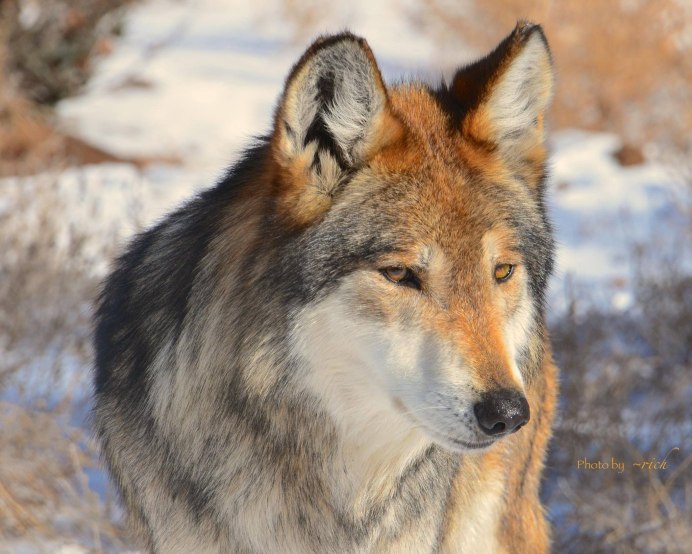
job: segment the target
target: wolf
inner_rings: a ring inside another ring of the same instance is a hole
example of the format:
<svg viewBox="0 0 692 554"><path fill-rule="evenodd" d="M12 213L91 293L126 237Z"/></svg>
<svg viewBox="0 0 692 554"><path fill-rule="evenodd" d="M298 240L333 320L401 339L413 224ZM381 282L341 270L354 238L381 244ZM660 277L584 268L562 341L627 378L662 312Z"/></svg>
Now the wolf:
<svg viewBox="0 0 692 554"><path fill-rule="evenodd" d="M110 474L122 497L131 524L150 553L486 553L547 552L550 533L539 498L540 477L556 401L557 379L545 322L546 285L553 266L553 240L544 200L547 177L544 121L553 91L553 65L542 27L522 21L488 56L458 70L449 84L404 83L387 87L367 41L347 32L317 39L291 70L276 109L271 134L258 139L218 183L134 239L105 281L96 311L94 427Z"/></svg>

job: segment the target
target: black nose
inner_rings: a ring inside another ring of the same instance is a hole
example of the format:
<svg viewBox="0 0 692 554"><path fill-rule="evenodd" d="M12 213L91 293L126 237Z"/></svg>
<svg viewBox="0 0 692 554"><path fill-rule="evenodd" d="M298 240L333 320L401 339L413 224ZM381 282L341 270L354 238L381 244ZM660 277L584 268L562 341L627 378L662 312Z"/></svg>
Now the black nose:
<svg viewBox="0 0 692 554"><path fill-rule="evenodd" d="M492 436L511 433L516 431L529 421L530 417L529 405L523 394L518 391L510 389L505 389L486 393L474 407L474 411L480 426L484 433Z"/></svg>

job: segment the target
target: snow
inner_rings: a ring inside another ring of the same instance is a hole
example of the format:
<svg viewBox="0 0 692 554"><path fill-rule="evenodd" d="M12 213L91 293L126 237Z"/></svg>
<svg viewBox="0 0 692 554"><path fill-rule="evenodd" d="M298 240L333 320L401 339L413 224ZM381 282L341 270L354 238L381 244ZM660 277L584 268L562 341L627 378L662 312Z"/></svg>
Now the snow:
<svg viewBox="0 0 692 554"><path fill-rule="evenodd" d="M576 279L592 286L591 297L600 298L600 306L620 311L627 309L631 303L633 248L675 227L683 228L685 224L684 202L679 202L682 191L681 182L669 168L651 163L622 168L612 154L622 146L620 140L616 135L570 130L557 133L552 137L550 211L555 227L558 241L557 274L553 284L554 291L563 287L566 279ZM559 310L565 306L555 299L553 307ZM689 259L682 262L689 264Z"/></svg>
<svg viewBox="0 0 692 554"><path fill-rule="evenodd" d="M285 22L266 16L271 7L218 0L177 1L155 0L137 5L128 13L126 34L113 53L103 60L85 95L63 101L58 108L64 127L79 134L90 142L122 156L176 155L182 157L185 164L206 175L208 181L240 151L249 138L269 131L274 106L287 73L303 51L305 44L294 40ZM331 6L324 9L320 26L325 32L337 32L348 28L367 37L380 62L385 78L401 78L403 72L420 73L436 58L435 43L415 32L411 20L406 18L399 2L387 1ZM134 79L147 87L127 88L125 83ZM387 17L394 12L400 17ZM401 41L402 36L414 38Z"/></svg>

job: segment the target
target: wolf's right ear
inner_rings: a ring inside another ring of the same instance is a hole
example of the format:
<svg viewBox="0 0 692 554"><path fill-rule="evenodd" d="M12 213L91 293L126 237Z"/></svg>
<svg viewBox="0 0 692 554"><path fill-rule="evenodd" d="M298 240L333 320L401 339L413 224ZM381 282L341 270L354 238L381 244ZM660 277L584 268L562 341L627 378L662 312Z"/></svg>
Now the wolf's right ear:
<svg viewBox="0 0 692 554"><path fill-rule="evenodd" d="M488 56L458 71L454 78L451 89L463 116L460 127L463 136L500 153L512 171L523 176L525 181L533 185L541 182L545 158L544 117L552 98L554 85L554 77L551 57L546 39L540 26L521 20L510 35L503 40Z"/></svg>
<svg viewBox="0 0 692 554"><path fill-rule="evenodd" d="M364 165L379 151L399 138L402 132L401 125L391 111L383 79L366 41L348 33L319 39L308 49L290 73L276 115L272 145L274 158L281 169L281 205L301 224L309 223L330 207L332 197L340 185L355 171Z"/></svg>

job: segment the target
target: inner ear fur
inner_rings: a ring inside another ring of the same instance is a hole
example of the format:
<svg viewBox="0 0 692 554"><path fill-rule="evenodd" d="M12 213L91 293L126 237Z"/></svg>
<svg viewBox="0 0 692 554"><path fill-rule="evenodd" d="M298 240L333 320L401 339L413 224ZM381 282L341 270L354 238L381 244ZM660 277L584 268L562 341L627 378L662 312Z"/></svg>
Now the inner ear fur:
<svg viewBox="0 0 692 554"><path fill-rule="evenodd" d="M500 153L514 173L526 173L528 178L542 172L545 156L544 141L544 118L553 96L554 76L550 51L544 34L540 26L523 21L489 55L457 72L453 80L450 90L462 114L459 126L462 136L470 141Z"/></svg>
<svg viewBox="0 0 692 554"><path fill-rule="evenodd" d="M340 185L365 164L379 151L397 139L401 133L401 125L391 111L386 89L379 69L366 41L349 33L321 38L311 45L289 74L276 115L272 145L274 157L281 171L282 205L298 222L307 223L329 208L334 194Z"/></svg>

